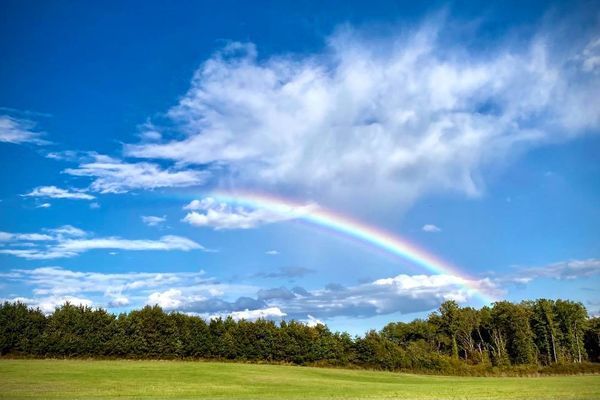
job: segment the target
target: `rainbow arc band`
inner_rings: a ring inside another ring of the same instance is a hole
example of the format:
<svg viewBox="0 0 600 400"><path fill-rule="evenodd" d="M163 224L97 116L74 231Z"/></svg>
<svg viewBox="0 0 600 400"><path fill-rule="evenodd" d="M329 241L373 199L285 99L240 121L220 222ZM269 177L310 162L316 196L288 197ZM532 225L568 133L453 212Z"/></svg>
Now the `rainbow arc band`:
<svg viewBox="0 0 600 400"><path fill-rule="evenodd" d="M276 196L253 192L223 192L219 191L210 194L216 201L234 206L242 206L255 209L265 209L283 215L290 215L295 219L299 219L323 230L357 240L366 245L375 247L393 255L409 261L436 274L452 275L461 279L465 288L472 294L476 296L486 304L494 302L494 296L478 284L478 280L471 277L466 273L433 255L397 235L337 213L319 206L308 204L303 204Z"/></svg>

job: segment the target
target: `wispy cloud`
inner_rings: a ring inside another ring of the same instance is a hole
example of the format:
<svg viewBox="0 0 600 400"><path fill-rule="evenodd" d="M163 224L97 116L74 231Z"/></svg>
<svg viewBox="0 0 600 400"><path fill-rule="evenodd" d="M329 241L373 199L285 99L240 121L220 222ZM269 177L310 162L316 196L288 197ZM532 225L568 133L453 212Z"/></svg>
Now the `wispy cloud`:
<svg viewBox="0 0 600 400"><path fill-rule="evenodd" d="M84 192L80 190L70 190L59 188L55 186L41 186L34 189L30 192L22 196L29 197L40 197L62 199L87 200L91 200L95 198L94 196Z"/></svg>
<svg viewBox="0 0 600 400"><path fill-rule="evenodd" d="M188 169L163 169L157 164L145 162L129 163L109 156L97 154L88 154L93 160L89 162L84 162L76 168L65 169L65 173L76 176L91 177L93 181L90 186L90 190L101 193L122 193L138 189L148 190L167 187L185 187L203 184L210 176L210 172Z"/></svg>
<svg viewBox="0 0 600 400"><path fill-rule="evenodd" d="M60 228L46 230L44 234L34 233L26 234L18 233L0 232L0 241L11 242L11 248L0 248L0 254L6 254L31 260L41 260L73 257L90 250L102 249L115 250L142 251L171 251L175 250L184 251L198 250L211 251L194 241L184 237L173 235L164 235L157 240L139 239L125 239L118 237L85 237L90 235L78 228L67 225ZM45 242L24 249L22 245L23 241Z"/></svg>
<svg viewBox="0 0 600 400"><path fill-rule="evenodd" d="M63 237L63 236L82 237L87 235L88 233L81 229L75 227L71 225L65 225L58 228L45 229L47 231L57 235L59 239Z"/></svg>
<svg viewBox="0 0 600 400"><path fill-rule="evenodd" d="M281 278L285 279L298 278L303 277L309 274L317 272L311 269L303 267L282 267L274 271L264 272L260 272L252 275L253 277L270 278L275 278L273 279Z"/></svg>
<svg viewBox="0 0 600 400"><path fill-rule="evenodd" d="M554 263L539 267L521 268L515 273L500 279L506 281L525 284L540 278L546 278L562 280L570 280L575 279L588 278L593 276L600 275L600 259L592 258L588 259L563 261Z"/></svg>
<svg viewBox="0 0 600 400"><path fill-rule="evenodd" d="M0 232L0 241L47 241L54 240L54 237L46 234L34 233L20 233Z"/></svg>
<svg viewBox="0 0 600 400"><path fill-rule="evenodd" d="M149 226L157 226L163 224L166 220L166 216L158 217L160 216L141 216L143 223Z"/></svg>
<svg viewBox="0 0 600 400"><path fill-rule="evenodd" d="M48 141L41 139L43 133L39 131L35 130L36 123L30 120L17 118L6 115L0 115L0 142L12 143L15 144L30 143L38 145L44 145L49 143Z"/></svg>

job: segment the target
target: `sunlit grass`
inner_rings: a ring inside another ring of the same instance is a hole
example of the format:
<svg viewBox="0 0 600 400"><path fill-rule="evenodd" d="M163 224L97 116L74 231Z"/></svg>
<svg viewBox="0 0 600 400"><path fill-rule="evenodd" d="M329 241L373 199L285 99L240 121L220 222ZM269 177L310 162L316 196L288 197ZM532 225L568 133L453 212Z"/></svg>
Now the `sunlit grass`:
<svg viewBox="0 0 600 400"><path fill-rule="evenodd" d="M244 399L352 399L367 398L422 399L600 399L600 376L565 376L530 378L466 377L451 377L399 374L387 372L231 363L164 361L96 361L74 360L0 360L0 398L16 399L175 399L211 398Z"/></svg>

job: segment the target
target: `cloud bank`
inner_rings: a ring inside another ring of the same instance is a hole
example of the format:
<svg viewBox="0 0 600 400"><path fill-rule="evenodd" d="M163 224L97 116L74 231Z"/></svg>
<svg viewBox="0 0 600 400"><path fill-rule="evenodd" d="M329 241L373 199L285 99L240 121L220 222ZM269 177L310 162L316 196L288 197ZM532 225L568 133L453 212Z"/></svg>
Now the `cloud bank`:
<svg viewBox="0 0 600 400"><path fill-rule="evenodd" d="M346 286L334 283L308 290L300 286L288 287L263 287L238 283L224 283L206 275L203 271L147 273L143 272L109 273L75 271L57 267L46 267L30 269L13 269L0 273L0 279L7 285L24 285L31 288L31 296L3 299L12 301L20 300L49 312L67 300L81 304L112 308L125 306L135 308L148 304L162 306L165 310L189 313L207 318L231 316L237 319L284 318L313 322L339 317L365 318L396 313L424 312L435 309L442 302L449 299L464 303L469 301L475 293L473 287L477 287L489 292L501 293L505 284L528 283L541 278L568 279L586 279L600 275L600 259L586 259L554 263L543 267L523 268L515 275L466 281L465 278L451 275L412 275L402 274L355 285ZM519 282L515 277L528 278Z"/></svg>

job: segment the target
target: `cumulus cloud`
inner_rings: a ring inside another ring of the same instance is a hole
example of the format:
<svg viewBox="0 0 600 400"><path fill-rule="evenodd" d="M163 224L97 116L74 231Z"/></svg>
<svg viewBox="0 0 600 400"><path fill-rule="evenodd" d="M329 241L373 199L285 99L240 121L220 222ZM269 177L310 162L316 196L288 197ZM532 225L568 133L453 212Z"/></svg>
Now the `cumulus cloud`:
<svg viewBox="0 0 600 400"><path fill-rule="evenodd" d="M487 292L497 290L490 280L467 281L463 278L449 275L406 275L402 274L395 277L382 279L360 285L343 287L339 285L327 287L323 289L308 291L301 295L301 291L294 290L294 297L284 296L272 297L269 305L278 306L289 315L302 320L308 315L323 319L342 316L355 317L368 317L396 313L407 313L431 310L438 306L441 302L451 299L461 302L465 302L475 294L473 289L467 288L467 284L473 287L478 287Z"/></svg>
<svg viewBox="0 0 600 400"><path fill-rule="evenodd" d="M138 251L167 251L178 250L182 251L199 250L210 251L201 245L187 238L174 235L165 235L157 240L137 239L125 239L118 237L86 237L88 233L76 227L68 225L53 229L46 229L44 234L36 233L23 234L19 233L0 232L0 241L10 242L12 248L0 248L0 254L6 254L31 260L41 260L73 257L90 250L102 249ZM40 244L31 244L25 249L21 248L24 241L49 242Z"/></svg>
<svg viewBox="0 0 600 400"><path fill-rule="evenodd" d="M107 303L107 307L110 308L115 308L122 307L126 306L130 304L130 299L124 296L118 296L116 297L115 297Z"/></svg>
<svg viewBox="0 0 600 400"><path fill-rule="evenodd" d="M48 141L41 139L42 133L35 130L36 124L30 120L17 118L6 115L0 115L0 142L11 143L15 144L30 143L41 145L48 144Z"/></svg>
<svg viewBox="0 0 600 400"><path fill-rule="evenodd" d="M443 24L425 24L414 31L376 40L364 37L358 32L347 30L330 37L323 52L305 55L259 57L252 43L232 43L203 63L194 75L189 90L167 114L180 136L160 139L125 146L126 154L133 157L163 159L185 164L218 165L227 175L224 182L247 186L290 188L317 196L371 196L382 193L389 199L411 201L424 193L450 189L474 197L484 189L481 174L484 167L501 162L531 147L575 137L600 126L600 109L596 106L600 80L596 72L596 41L587 46L574 42L562 47L549 35L541 34L520 43L506 41L485 52L478 52L459 41L451 46L439 37L444 37ZM208 224L206 216L191 213L187 219L189 223ZM253 226L253 216L241 216L241 226ZM573 69L573 61L581 54L586 56Z"/></svg>
<svg viewBox="0 0 600 400"><path fill-rule="evenodd" d="M62 199L89 200L95 199L95 197L80 190L73 191L56 187L57 186L41 186L34 189L29 193L22 195L28 197L44 197Z"/></svg>
<svg viewBox="0 0 600 400"><path fill-rule="evenodd" d="M430 233L436 233L441 232L441 229L435 225L431 224L426 224L422 227L422 231Z"/></svg>
<svg viewBox="0 0 600 400"><path fill-rule="evenodd" d="M76 168L65 169L65 173L76 176L89 177L94 179L90 187L92 191L103 193L122 193L138 189L154 189L168 187L185 187L203 184L208 178L210 174L206 171L200 171L188 169L162 168L157 164L145 162L129 163L109 156L92 153L88 155L92 160L81 164Z"/></svg>
<svg viewBox="0 0 600 400"><path fill-rule="evenodd" d="M204 316L217 315L230 315L235 311L260 310L275 307L285 313L287 317L299 320L314 320L345 316L359 318L396 313L407 313L427 311L438 307L441 302L451 299L464 303L475 294L473 289L466 286L477 287L488 292L497 290L493 282L486 279L475 281L468 281L463 278L449 275L399 275L355 286L328 285L321 289L309 290L299 287L289 289L282 287L257 290L255 298L246 296L238 298L235 302L229 302L218 299L208 299L181 305L181 311L190 312Z"/></svg>
<svg viewBox="0 0 600 400"><path fill-rule="evenodd" d="M212 227L217 230L226 229L249 229L260 225L284 221L299 218L315 210L319 207L313 203L295 207L291 206L281 206L276 208L272 207L268 209L256 207L254 208L232 205L219 201L211 197L208 197L201 200L193 200L183 208L186 210L191 210L183 219L183 221L195 226L206 227Z"/></svg>
<svg viewBox="0 0 600 400"><path fill-rule="evenodd" d="M160 225L166 221L166 216L158 217L160 216L141 216L142 222L147 225L150 226L156 226Z"/></svg>
<svg viewBox="0 0 600 400"><path fill-rule="evenodd" d="M182 292L177 289L169 289L163 292L155 292L150 295L148 299L148 304L157 305L164 309L168 310L177 308L181 306L182 302L181 298Z"/></svg>
<svg viewBox="0 0 600 400"><path fill-rule="evenodd" d="M313 327L317 326L318 325L324 325L324 322L318 319L311 315L307 315L307 319L304 321L308 326Z"/></svg>

